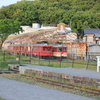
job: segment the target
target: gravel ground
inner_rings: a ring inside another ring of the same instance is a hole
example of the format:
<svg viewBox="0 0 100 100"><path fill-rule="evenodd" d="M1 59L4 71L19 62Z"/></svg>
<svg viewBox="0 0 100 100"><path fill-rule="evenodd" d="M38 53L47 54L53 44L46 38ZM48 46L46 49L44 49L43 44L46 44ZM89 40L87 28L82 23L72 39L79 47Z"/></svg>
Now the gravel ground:
<svg viewBox="0 0 100 100"><path fill-rule="evenodd" d="M0 97L8 100L96 100L94 99L89 98L76 95L69 93L56 90L44 88L39 86L34 85L22 82L17 81L4 78L0 77Z"/></svg>

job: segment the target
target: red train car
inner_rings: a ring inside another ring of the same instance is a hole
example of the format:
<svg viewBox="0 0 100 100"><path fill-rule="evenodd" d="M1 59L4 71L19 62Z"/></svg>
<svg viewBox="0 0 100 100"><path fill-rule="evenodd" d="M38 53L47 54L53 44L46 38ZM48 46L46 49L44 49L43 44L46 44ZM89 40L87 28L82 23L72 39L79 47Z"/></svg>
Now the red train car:
<svg viewBox="0 0 100 100"><path fill-rule="evenodd" d="M20 46L18 45L9 45L8 48L8 52L11 54L18 54L20 50Z"/></svg>
<svg viewBox="0 0 100 100"><path fill-rule="evenodd" d="M26 55L31 55L29 54L36 56L52 56L52 46L48 44L35 44L33 45L9 45L8 48L8 52L12 54L20 54L18 53Z"/></svg>
<svg viewBox="0 0 100 100"><path fill-rule="evenodd" d="M21 54L26 55L39 56L44 57L42 56L46 56L61 57L67 57L67 47L65 45L59 44L54 45L50 45L47 43L42 43L38 44L28 45L29 44L25 45L24 44L22 45L9 45L8 48L8 52L12 54Z"/></svg>
<svg viewBox="0 0 100 100"><path fill-rule="evenodd" d="M36 44L31 46L32 55L36 55L45 56L52 56L52 46L47 44Z"/></svg>
<svg viewBox="0 0 100 100"><path fill-rule="evenodd" d="M67 48L68 50L67 46L60 44L56 44L58 45L54 45L53 48L53 56L56 57L67 57Z"/></svg>

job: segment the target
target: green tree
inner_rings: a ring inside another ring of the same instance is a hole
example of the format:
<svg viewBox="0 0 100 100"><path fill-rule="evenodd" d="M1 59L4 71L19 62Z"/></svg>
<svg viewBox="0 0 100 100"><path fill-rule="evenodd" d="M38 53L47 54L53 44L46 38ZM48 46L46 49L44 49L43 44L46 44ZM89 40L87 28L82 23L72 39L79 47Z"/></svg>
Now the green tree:
<svg viewBox="0 0 100 100"><path fill-rule="evenodd" d="M2 19L4 20L0 20L0 44L1 42L0 50L2 47L3 42L7 39L7 38L10 34L15 33L20 33L18 32L23 30L22 29L20 26L21 25L20 22L16 21L18 20L8 19Z"/></svg>
<svg viewBox="0 0 100 100"><path fill-rule="evenodd" d="M40 23L41 25L44 24L59 24L57 23L62 22L68 25L69 25L70 21L72 21L72 29L76 32L81 33L81 31L85 28L100 28L100 9L99 4L100 6L100 0L21 0L14 4L7 6L2 7L0 10L0 19L14 19L14 20L18 19L21 23L21 25L31 25L33 23Z"/></svg>

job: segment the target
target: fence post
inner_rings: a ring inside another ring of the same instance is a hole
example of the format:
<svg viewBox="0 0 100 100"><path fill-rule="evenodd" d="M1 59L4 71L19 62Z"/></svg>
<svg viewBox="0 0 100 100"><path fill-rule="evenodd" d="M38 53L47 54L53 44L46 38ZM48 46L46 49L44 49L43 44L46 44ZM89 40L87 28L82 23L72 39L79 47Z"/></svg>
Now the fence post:
<svg viewBox="0 0 100 100"><path fill-rule="evenodd" d="M30 63L31 65L32 56L32 52L30 50Z"/></svg>
<svg viewBox="0 0 100 100"><path fill-rule="evenodd" d="M3 53L3 61L5 61L5 50Z"/></svg>
<svg viewBox="0 0 100 100"><path fill-rule="evenodd" d="M66 60L68 61L68 65L66 66L70 67L70 59Z"/></svg>
<svg viewBox="0 0 100 100"><path fill-rule="evenodd" d="M61 54L60 65L61 68L62 66L62 52Z"/></svg>
<svg viewBox="0 0 100 100"><path fill-rule="evenodd" d="M72 67L73 69L74 63L74 55L73 53L73 58Z"/></svg>
<svg viewBox="0 0 100 100"><path fill-rule="evenodd" d="M19 55L19 65L21 65L20 62L20 56L21 52L21 48L20 46Z"/></svg>
<svg viewBox="0 0 100 100"><path fill-rule="evenodd" d="M87 71L88 68L90 56L89 54L88 57L89 55L88 59L86 69Z"/></svg>
<svg viewBox="0 0 100 100"><path fill-rule="evenodd" d="M39 62L38 62L40 65L40 51L39 54Z"/></svg>
<svg viewBox="0 0 100 100"><path fill-rule="evenodd" d="M49 60L49 67L50 65L50 58Z"/></svg>

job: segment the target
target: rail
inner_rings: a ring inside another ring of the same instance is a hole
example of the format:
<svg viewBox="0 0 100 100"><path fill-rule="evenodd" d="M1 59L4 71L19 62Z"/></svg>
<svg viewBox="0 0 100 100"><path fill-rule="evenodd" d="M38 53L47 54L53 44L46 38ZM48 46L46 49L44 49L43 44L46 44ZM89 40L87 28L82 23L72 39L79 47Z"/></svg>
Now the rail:
<svg viewBox="0 0 100 100"><path fill-rule="evenodd" d="M38 78L33 76L23 75L18 74L14 74L13 77L17 77L17 79L20 78L24 79L23 78L25 79L34 81L39 82L53 86L56 86L70 90L78 91L79 92L84 93L84 92L94 96L100 96L100 90L89 88L84 88L81 86L74 85L67 83L58 82L46 79ZM11 75L10 73L9 75ZM7 75L8 77L8 74Z"/></svg>

